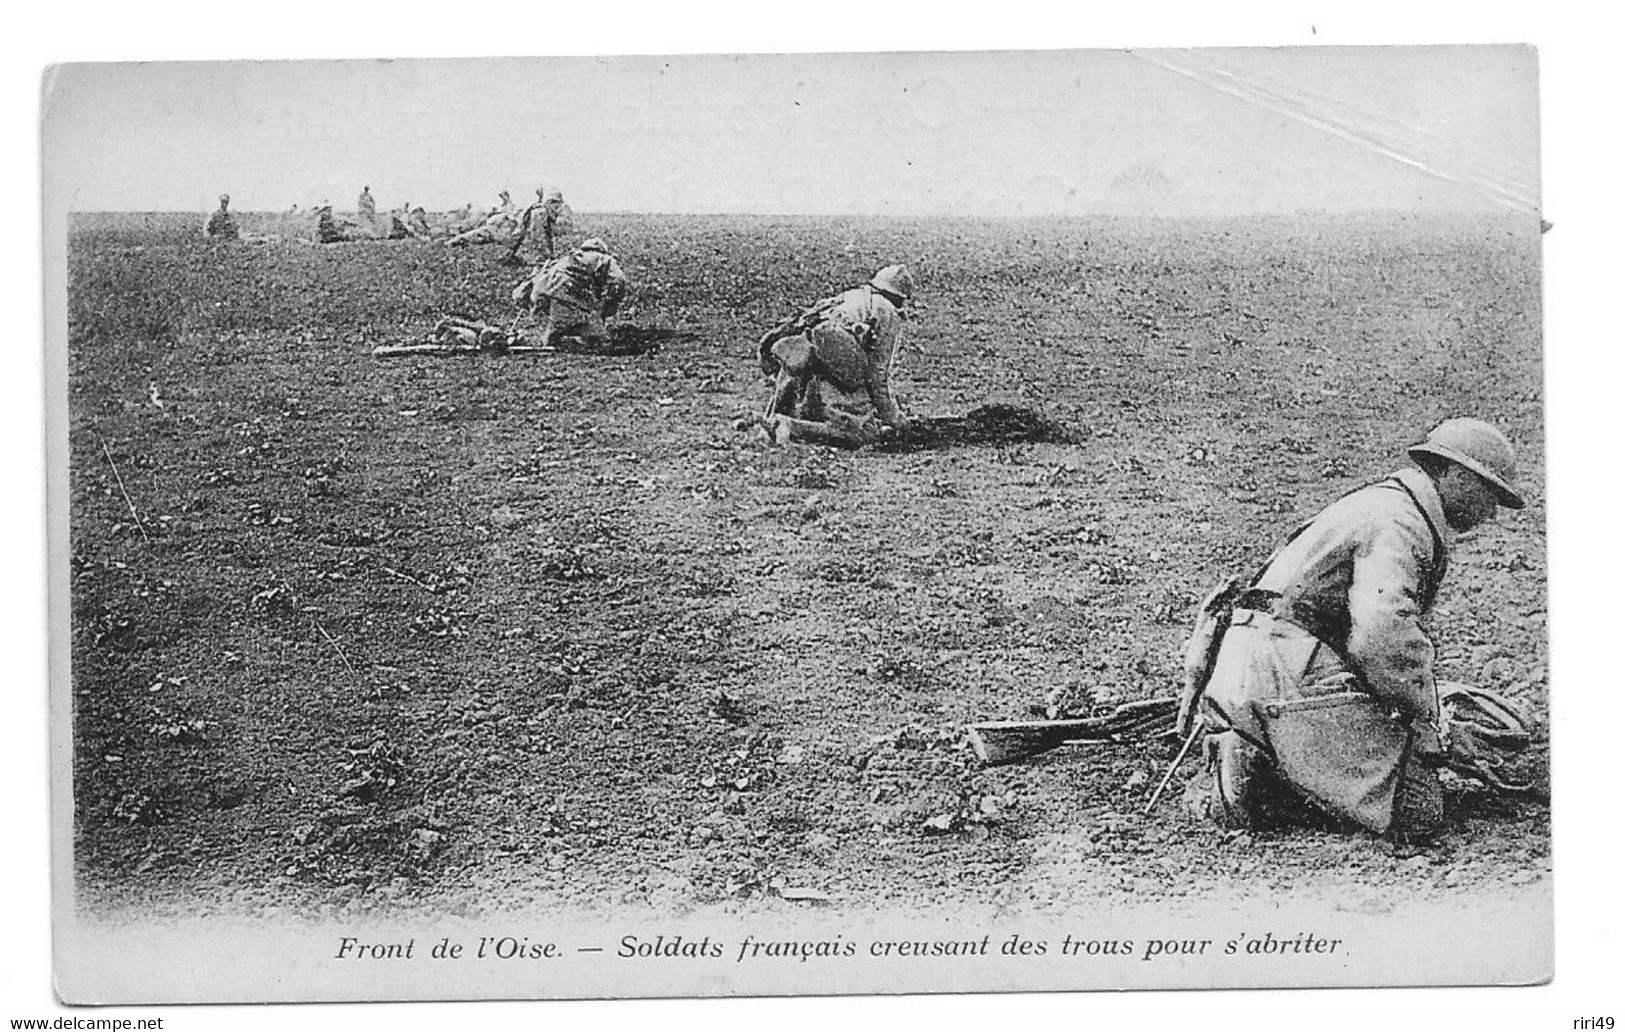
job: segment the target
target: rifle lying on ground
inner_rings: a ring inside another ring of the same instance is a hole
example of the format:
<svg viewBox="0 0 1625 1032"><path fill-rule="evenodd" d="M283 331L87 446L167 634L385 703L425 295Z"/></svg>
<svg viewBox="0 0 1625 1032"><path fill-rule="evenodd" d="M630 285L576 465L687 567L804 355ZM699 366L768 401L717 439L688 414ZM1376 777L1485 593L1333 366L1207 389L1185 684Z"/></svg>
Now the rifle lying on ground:
<svg viewBox="0 0 1625 1032"><path fill-rule="evenodd" d="M1018 762L1073 742L1137 742L1163 736L1173 731L1179 700L1168 697L1127 703L1102 716L1076 719L987 722L970 725L967 729L972 747L984 765L992 766Z"/></svg>
<svg viewBox="0 0 1625 1032"><path fill-rule="evenodd" d="M1509 704L1491 692L1452 683L1439 685L1450 729L1443 764L1460 776L1476 779L1497 794L1549 803L1549 789L1543 784L1517 777L1509 768L1511 758L1528 749L1530 736L1526 723ZM1170 697L1127 703L1104 715L1091 718L988 722L971 725L966 729L974 751L984 765L993 766L1019 762L1068 744L1092 742L1138 743L1180 733L1176 725L1181 700ZM1143 812L1150 813L1205 728L1198 720L1186 732L1182 747Z"/></svg>
<svg viewBox="0 0 1625 1032"><path fill-rule="evenodd" d="M555 347L525 344L517 328L521 316L517 316L505 332L482 321L448 315L437 323L430 340L407 344L382 345L373 349L372 357L383 358L417 355L512 354L549 354L557 352Z"/></svg>
<svg viewBox="0 0 1625 1032"><path fill-rule="evenodd" d="M552 354L557 352L556 348L536 345L514 344L501 347L489 347L476 344L433 342L422 342L409 344L383 345L374 348L371 353L374 358L387 358L420 355L440 356L486 354L507 355Z"/></svg>

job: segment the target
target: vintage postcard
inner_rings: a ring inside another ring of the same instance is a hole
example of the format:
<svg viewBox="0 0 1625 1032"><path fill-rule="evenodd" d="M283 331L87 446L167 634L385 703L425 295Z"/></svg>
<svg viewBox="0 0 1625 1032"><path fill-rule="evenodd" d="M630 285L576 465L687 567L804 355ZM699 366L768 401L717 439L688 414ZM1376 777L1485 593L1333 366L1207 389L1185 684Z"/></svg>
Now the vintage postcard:
<svg viewBox="0 0 1625 1032"><path fill-rule="evenodd" d="M526 998L1534 983L1553 976L1537 55L1527 46L1464 46L63 65L46 72L43 116L50 449L55 973L68 1003Z"/></svg>

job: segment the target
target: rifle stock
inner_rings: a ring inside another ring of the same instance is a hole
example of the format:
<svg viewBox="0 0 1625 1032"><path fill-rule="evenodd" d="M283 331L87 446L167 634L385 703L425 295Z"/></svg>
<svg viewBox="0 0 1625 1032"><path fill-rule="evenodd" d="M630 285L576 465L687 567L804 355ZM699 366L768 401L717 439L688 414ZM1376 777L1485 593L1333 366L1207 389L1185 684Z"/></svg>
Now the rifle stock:
<svg viewBox="0 0 1625 1032"><path fill-rule="evenodd" d="M1105 716L1080 719L984 722L967 726L967 735L978 758L984 765L993 766L1018 762L1076 741L1126 741L1153 737L1169 729L1179 700L1169 697L1124 704Z"/></svg>

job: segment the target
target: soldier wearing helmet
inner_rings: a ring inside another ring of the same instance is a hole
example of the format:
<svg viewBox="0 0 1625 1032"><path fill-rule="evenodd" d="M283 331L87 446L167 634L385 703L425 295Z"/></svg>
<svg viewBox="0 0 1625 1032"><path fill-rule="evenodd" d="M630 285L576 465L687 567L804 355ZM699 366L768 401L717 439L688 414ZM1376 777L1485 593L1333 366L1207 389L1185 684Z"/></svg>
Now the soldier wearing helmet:
<svg viewBox="0 0 1625 1032"><path fill-rule="evenodd" d="M871 443L890 430L903 430L908 425L893 396L889 378L900 341L906 308L914 296L915 278L903 265L890 265L878 271L868 283L823 300L763 336L758 348L762 371L773 383L770 399L762 415L739 421L737 427L761 426L774 444L782 445L792 440L855 446Z"/></svg>
<svg viewBox="0 0 1625 1032"><path fill-rule="evenodd" d="M465 246L507 242L511 242L518 226L516 209L507 190L499 192L499 204L491 209L477 226L455 235L446 241L447 246Z"/></svg>
<svg viewBox="0 0 1625 1032"><path fill-rule="evenodd" d="M228 209L230 199L228 195L222 194L219 198L219 208L209 216L205 228L206 236L213 239L226 240L238 240L239 232L234 215Z"/></svg>
<svg viewBox="0 0 1625 1032"><path fill-rule="evenodd" d="M1511 444L1497 429L1477 419L1448 419L1408 450L1416 465L1347 494L1293 532L1236 599L1205 683L1188 684L1184 710L1206 727L1207 770L1191 785L1191 803L1226 827L1254 827L1319 811L1402 840L1430 837L1443 822L1443 797L1437 771L1445 756L1434 667L1435 648L1424 626L1445 573L1454 536L1493 518L1498 508L1522 509Z"/></svg>
<svg viewBox="0 0 1625 1032"><path fill-rule="evenodd" d="M554 259L557 233L561 225L569 225L569 212L562 193L559 189L546 190L539 186L536 191L537 201L528 206L519 216L517 232L503 260L507 263L518 263L522 261L521 250L527 247L533 256L547 260Z"/></svg>
<svg viewBox="0 0 1625 1032"><path fill-rule="evenodd" d="M605 344L610 339L604 322L615 315L627 292L628 284L621 268L600 237L587 240L571 253L537 268L531 276L517 286L512 294L514 302L534 315L546 303L547 319L541 341L542 346L556 346L563 338L575 338L590 347Z"/></svg>

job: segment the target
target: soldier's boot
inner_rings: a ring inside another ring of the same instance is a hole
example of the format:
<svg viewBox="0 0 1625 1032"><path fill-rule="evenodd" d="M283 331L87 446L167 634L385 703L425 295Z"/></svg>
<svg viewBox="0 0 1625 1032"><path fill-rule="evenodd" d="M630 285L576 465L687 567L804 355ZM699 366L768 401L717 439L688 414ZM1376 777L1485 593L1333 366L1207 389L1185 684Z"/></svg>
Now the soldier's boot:
<svg viewBox="0 0 1625 1032"><path fill-rule="evenodd" d="M1443 786L1436 770L1419 762L1408 762L1401 768L1399 785L1395 797L1393 821L1389 833L1396 842L1412 844L1430 841L1436 837L1444 822Z"/></svg>
<svg viewBox="0 0 1625 1032"><path fill-rule="evenodd" d="M797 380L789 371L781 366L776 378L772 392L762 416L763 421L769 420L779 415L788 415L794 410L799 387Z"/></svg>
<svg viewBox="0 0 1625 1032"><path fill-rule="evenodd" d="M785 447L793 440L792 420L785 416L770 416L757 422L765 434L767 443L777 447Z"/></svg>
<svg viewBox="0 0 1625 1032"><path fill-rule="evenodd" d="M1269 799L1274 786L1273 764L1269 757L1232 730L1208 735L1204 742L1205 770L1194 784L1188 798L1196 811L1220 826L1232 830L1250 830L1264 826Z"/></svg>

